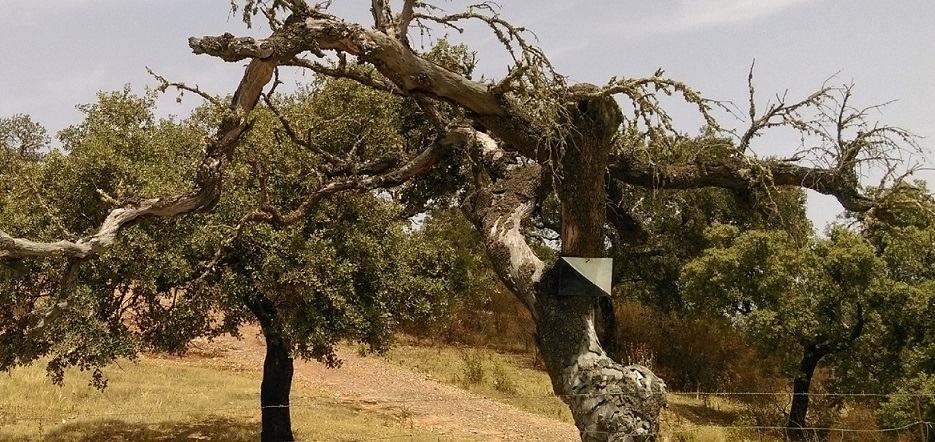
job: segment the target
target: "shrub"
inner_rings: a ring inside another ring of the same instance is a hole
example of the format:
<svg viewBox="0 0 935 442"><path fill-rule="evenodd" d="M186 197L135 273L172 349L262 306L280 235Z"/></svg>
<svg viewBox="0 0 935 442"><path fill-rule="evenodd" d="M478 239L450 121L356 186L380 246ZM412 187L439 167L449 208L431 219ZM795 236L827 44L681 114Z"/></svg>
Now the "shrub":
<svg viewBox="0 0 935 442"><path fill-rule="evenodd" d="M462 380L467 385L476 385L481 383L485 380L486 376L483 359L484 359L480 352L471 350L462 353L462 359L464 363L464 367Z"/></svg>
<svg viewBox="0 0 935 442"><path fill-rule="evenodd" d="M767 368L769 363L757 356L754 349L745 343L740 333L733 329L726 318L691 313L681 314L660 311L634 302L626 302L616 306L618 353L611 356L625 363L646 365L662 377L673 391L703 391L736 392L767 391L772 376Z"/></svg>
<svg viewBox="0 0 935 442"><path fill-rule="evenodd" d="M509 395L515 395L518 391L518 387L515 380L510 375L506 369L501 363L498 362L494 364L492 371L493 385L496 390Z"/></svg>

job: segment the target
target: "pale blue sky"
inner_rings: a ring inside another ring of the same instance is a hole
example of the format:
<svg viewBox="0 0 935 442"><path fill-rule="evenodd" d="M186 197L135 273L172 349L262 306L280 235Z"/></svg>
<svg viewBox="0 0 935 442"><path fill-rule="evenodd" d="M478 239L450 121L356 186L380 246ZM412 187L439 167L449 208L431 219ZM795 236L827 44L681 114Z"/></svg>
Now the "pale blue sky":
<svg viewBox="0 0 935 442"><path fill-rule="evenodd" d="M567 1L501 0L504 18L533 30L558 69L574 81L604 83L612 76L645 76L662 67L669 76L686 82L709 97L746 105L746 72L756 58L756 81L761 104L773 94L788 90L791 98L809 93L837 72L836 83L856 82L857 106L896 100L879 117L883 123L900 125L928 138L920 142L929 152L935 145L935 89L930 85L935 71L935 3L928 0L616 0ZM80 119L74 105L93 101L96 90L116 90L128 82L138 89L154 83L145 71L147 66L170 79L196 84L211 92L231 93L241 74L240 66L189 53L187 37L225 33L263 35L265 28L246 31L237 17L228 17L229 0L0 0L0 117L26 112L54 132ZM483 28L473 27L461 38L478 51L483 74L497 78L505 70L507 59L492 37ZM368 20L369 0L335 0L333 11L351 20ZM833 198L814 199L809 209L819 228L841 210ZM763 139L757 153L787 152L795 147L788 136ZM161 101L162 113L180 113L197 102L189 97L184 107L175 106L174 97ZM695 130L701 122L677 109L684 130ZM437 1L451 12L470 2Z"/></svg>

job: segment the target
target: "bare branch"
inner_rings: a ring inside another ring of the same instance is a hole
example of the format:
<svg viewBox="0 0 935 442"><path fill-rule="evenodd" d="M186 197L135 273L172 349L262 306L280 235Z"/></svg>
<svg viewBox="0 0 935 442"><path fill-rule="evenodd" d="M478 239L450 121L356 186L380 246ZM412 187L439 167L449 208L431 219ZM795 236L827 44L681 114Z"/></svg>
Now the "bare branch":
<svg viewBox="0 0 935 442"><path fill-rule="evenodd" d="M289 20L270 38L258 41L248 38L235 38L229 35L189 39L195 53L209 54L230 61L254 57L276 57L287 60L307 51L320 55L322 50L332 50L356 56L359 61L372 65L401 91L409 95L419 93L452 103L469 111L489 130L528 157L535 158L541 133L524 112L514 108L512 101L486 84L474 81L420 57L400 41L384 33L363 28L317 11L303 19Z"/></svg>
<svg viewBox="0 0 935 442"><path fill-rule="evenodd" d="M611 161L610 172L612 178L631 184L649 188L664 189L687 189L707 187L717 187L739 191L752 191L765 185L772 186L798 186L814 190L820 193L835 196L845 209L857 212L866 211L875 206L874 200L860 193L860 185L856 176L833 169L812 168L777 160L758 160L746 158L727 158L715 161L677 164L657 165L630 158L618 157Z"/></svg>
<svg viewBox="0 0 935 442"><path fill-rule="evenodd" d="M389 4L387 0L371 0L371 11L374 21L374 27L385 34L390 35L392 24L392 13Z"/></svg>
<svg viewBox="0 0 935 442"><path fill-rule="evenodd" d="M664 77L664 71L659 69L650 77L627 79L618 79L614 78L605 86L596 91L573 95L575 99L591 99L603 96L622 95L629 99L633 107L633 117L632 124L641 123L645 126L645 133L654 139L658 136L665 136L679 133L673 125L670 117L661 105L656 94L661 93L668 96L679 94L686 103L694 104L710 129L719 130L720 126L712 112L714 107L727 108L720 102L707 99L683 82Z"/></svg>
<svg viewBox="0 0 935 442"><path fill-rule="evenodd" d="M407 40L408 29L413 19L414 9L416 6L421 4L421 2L414 0L405 0L398 20L396 31L396 38L403 40Z"/></svg>
<svg viewBox="0 0 935 442"><path fill-rule="evenodd" d="M788 126L804 132L814 132L809 122L801 113L801 109L812 106L816 106L824 100L828 98L833 89L828 87L823 87L804 99L795 103L787 104L785 95L776 97L776 103L767 104L766 112L757 118L756 113L751 67L751 72L748 78L750 93L750 105L749 114L751 118L750 127L739 137L738 150L745 153L749 151L752 140L766 129L783 126Z"/></svg>
<svg viewBox="0 0 935 442"><path fill-rule="evenodd" d="M513 25L500 17L498 13L499 4L487 1L469 6L465 12L440 16L422 13L413 14L413 19L433 22L455 29L460 33L465 30L457 24L462 21L473 20L481 21L488 26L513 59L514 65L507 76L490 90L496 94L502 94L512 90L532 90L547 91L564 87L564 78L556 73L553 66L541 49L529 43L524 35L531 32L523 27Z"/></svg>
<svg viewBox="0 0 935 442"><path fill-rule="evenodd" d="M259 43L252 37L234 37L231 33L226 33L219 37L207 37L199 38L193 37L189 39L189 45L192 49L194 54L209 54L220 58L225 61L234 62L249 58L268 58L274 54L274 47L269 43L264 41Z"/></svg>
<svg viewBox="0 0 935 442"><path fill-rule="evenodd" d="M95 233L78 239L43 242L14 237L0 230L0 259L43 256L47 257L62 256L70 258L85 258L99 254L111 247L119 231L129 224L146 217L164 217L210 209L216 204L220 197L222 171L250 125L248 115L255 107L264 87L271 79L278 59L256 59L249 64L229 106L229 110L223 118L213 139L207 140L203 159L197 171L192 191L188 194L147 199L111 210Z"/></svg>
<svg viewBox="0 0 935 442"><path fill-rule="evenodd" d="M180 82L171 82L156 73L147 67L147 72L155 78L159 84L157 91L164 92L171 87L177 89L180 93L176 101L181 102L182 92L187 91L197 94L206 101L219 108L225 107L220 98L221 97L213 96L201 90L197 85L192 87Z"/></svg>
<svg viewBox="0 0 935 442"><path fill-rule="evenodd" d="M397 86L377 72L359 65L353 66L349 65L343 53L339 53L339 60L337 65L328 66L299 57L295 57L284 61L281 65L301 67L308 69L318 74L336 78L345 78L350 79L376 90L380 90L397 95L406 96Z"/></svg>

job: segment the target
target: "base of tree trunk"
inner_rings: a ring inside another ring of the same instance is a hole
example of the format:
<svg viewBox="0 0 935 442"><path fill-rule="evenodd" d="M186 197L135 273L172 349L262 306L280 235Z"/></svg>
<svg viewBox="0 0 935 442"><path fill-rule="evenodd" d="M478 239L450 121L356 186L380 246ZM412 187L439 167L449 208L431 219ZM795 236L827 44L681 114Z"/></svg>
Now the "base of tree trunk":
<svg viewBox="0 0 935 442"><path fill-rule="evenodd" d="M276 343L267 336L267 351L264 363L263 378L261 389L262 424L261 437L261 442L286 442L294 440L291 424L290 407L289 399L294 368L293 361L289 353L289 349Z"/></svg>
<svg viewBox="0 0 935 442"><path fill-rule="evenodd" d="M594 314L599 302L592 285L560 260L544 277L539 287L536 321L539 348L543 355L555 392L570 408L583 442L654 441L659 429L658 421L659 413L666 404L665 383L644 366L623 366L606 355L597 337Z"/></svg>

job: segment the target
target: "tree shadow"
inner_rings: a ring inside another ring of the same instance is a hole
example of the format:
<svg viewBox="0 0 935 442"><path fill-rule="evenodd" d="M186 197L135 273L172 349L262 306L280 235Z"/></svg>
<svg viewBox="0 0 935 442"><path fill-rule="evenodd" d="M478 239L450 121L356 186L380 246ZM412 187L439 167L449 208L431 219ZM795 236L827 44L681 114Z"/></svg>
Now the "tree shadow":
<svg viewBox="0 0 935 442"><path fill-rule="evenodd" d="M48 442L121 442L127 441L152 442L185 442L198 441L253 442L259 439L259 423L254 421L237 420L221 417L208 417L200 420L188 422L168 421L148 424L144 423L128 422L113 419L88 421L62 425L49 430L41 440Z"/></svg>

